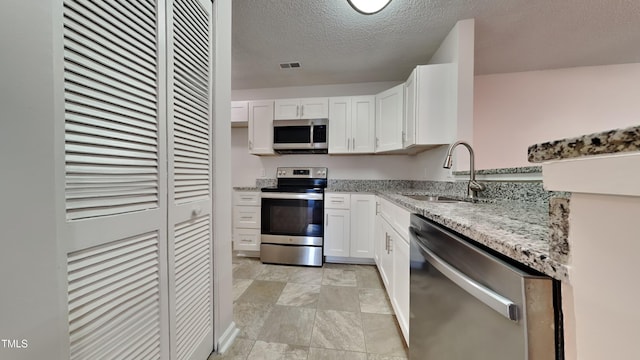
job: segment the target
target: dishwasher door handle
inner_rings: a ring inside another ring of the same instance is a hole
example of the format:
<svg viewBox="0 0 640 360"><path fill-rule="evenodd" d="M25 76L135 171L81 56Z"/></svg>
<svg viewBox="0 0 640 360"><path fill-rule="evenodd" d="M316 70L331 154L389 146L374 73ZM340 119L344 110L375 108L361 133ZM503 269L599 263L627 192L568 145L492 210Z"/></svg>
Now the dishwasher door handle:
<svg viewBox="0 0 640 360"><path fill-rule="evenodd" d="M450 280L471 295L506 318L513 321L518 321L517 305L509 299L499 294L470 278L438 256L432 251L418 241L412 239L421 251L425 259L434 267ZM418 235L412 232L412 236L418 237Z"/></svg>

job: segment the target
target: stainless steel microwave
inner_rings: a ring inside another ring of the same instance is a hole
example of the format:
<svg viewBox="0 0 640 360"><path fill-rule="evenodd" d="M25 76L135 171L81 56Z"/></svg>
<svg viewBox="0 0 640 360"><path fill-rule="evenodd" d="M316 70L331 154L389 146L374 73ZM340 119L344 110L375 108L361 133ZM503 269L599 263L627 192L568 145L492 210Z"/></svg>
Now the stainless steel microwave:
<svg viewBox="0 0 640 360"><path fill-rule="evenodd" d="M273 148L277 153L286 154L311 153L327 153L328 149L328 119L314 119L310 120L274 120L274 135Z"/></svg>

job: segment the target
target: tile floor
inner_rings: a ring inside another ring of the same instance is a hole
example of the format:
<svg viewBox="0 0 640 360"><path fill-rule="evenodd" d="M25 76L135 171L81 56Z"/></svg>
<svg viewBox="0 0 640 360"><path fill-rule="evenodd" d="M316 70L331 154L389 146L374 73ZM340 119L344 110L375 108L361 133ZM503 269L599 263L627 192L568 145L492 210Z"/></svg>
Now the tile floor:
<svg viewBox="0 0 640 360"><path fill-rule="evenodd" d="M408 352L381 280L375 266L365 265L326 264L321 268L313 268L262 264L257 258L234 257L233 271L234 285L234 319L241 332L230 349L224 354L211 356L208 360L237 359L290 359L313 360L332 359L384 360L407 359Z"/></svg>

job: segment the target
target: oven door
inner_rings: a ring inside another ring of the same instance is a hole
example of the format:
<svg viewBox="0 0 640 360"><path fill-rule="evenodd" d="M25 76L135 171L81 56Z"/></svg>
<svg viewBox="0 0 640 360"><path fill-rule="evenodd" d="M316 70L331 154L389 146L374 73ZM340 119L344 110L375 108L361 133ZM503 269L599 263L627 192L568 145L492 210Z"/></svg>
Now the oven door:
<svg viewBox="0 0 640 360"><path fill-rule="evenodd" d="M323 194L319 193L295 193L265 192L262 195L261 218L261 243L296 245L322 246L324 213Z"/></svg>

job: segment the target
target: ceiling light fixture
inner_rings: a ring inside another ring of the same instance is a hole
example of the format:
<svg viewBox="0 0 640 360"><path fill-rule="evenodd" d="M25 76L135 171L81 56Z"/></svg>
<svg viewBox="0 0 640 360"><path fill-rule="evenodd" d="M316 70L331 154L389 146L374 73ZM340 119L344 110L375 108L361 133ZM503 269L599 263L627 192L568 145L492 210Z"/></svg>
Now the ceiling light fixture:
<svg viewBox="0 0 640 360"><path fill-rule="evenodd" d="M379 12L383 9L389 4L391 0L347 0L350 5L357 11L363 14L368 15L374 14Z"/></svg>

